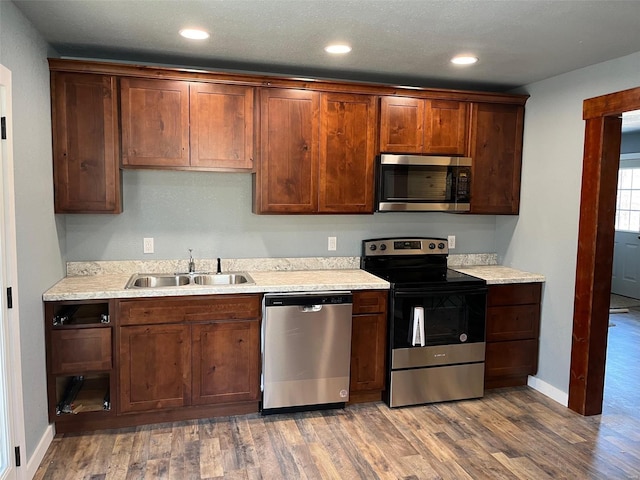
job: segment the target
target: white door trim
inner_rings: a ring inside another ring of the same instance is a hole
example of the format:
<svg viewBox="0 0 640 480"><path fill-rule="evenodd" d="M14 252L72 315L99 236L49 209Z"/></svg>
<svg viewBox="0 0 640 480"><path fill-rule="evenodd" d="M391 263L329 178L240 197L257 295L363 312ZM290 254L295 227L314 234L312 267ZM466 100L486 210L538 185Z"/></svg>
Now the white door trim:
<svg viewBox="0 0 640 480"><path fill-rule="evenodd" d="M6 103L5 108L7 139L3 141L2 150L5 154L0 153L2 160L2 169L0 181L2 181L2 195L0 217L0 233L3 237L1 255L3 259L2 272L2 288L12 287L13 304L11 309L5 310L3 314L7 326L8 338L7 373L10 426L14 446L20 446L21 458L21 467L16 469L16 479L27 479L27 455L26 451L21 361L17 257L15 217L15 204L12 131L12 104L11 71L0 64L0 84L4 87ZM4 289L0 294L5 295Z"/></svg>

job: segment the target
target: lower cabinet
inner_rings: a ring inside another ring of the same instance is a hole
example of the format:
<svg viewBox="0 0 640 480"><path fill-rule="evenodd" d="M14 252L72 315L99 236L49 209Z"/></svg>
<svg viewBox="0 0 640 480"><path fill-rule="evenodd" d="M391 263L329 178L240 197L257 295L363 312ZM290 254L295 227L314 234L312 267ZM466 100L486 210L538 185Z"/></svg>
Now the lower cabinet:
<svg viewBox="0 0 640 480"><path fill-rule="evenodd" d="M388 290L370 290L366 291L353 291L352 343L350 381L350 403L355 403L381 400L381 396L385 386L386 371L385 366L387 327L387 306Z"/></svg>
<svg viewBox="0 0 640 480"><path fill-rule="evenodd" d="M57 433L113 428L143 424L258 412L260 396L260 331L262 296L258 294L224 295L54 302L45 302L49 420L56 424Z"/></svg>
<svg viewBox="0 0 640 480"><path fill-rule="evenodd" d="M186 406L190 404L190 391L191 351L189 339L191 326L178 324L163 325L131 326L120 327L119 356L120 361L119 376L120 389L118 411L123 412L145 411Z"/></svg>
<svg viewBox="0 0 640 480"><path fill-rule="evenodd" d="M45 302L45 329L47 376L47 386L49 421L56 424L56 429L58 433L85 428L89 425L106 425L114 419L115 413L111 406L111 397L116 388L113 347L113 322L114 300L88 300L84 301Z"/></svg>
<svg viewBox="0 0 640 480"><path fill-rule="evenodd" d="M536 374L538 365L539 334L540 320L541 283L524 283L524 284L490 285L488 294L486 332L485 385L485 389L522 385L527 385L527 376Z"/></svg>
<svg viewBox="0 0 640 480"><path fill-rule="evenodd" d="M261 295L218 295L204 298L184 297L157 299L122 300L119 303L119 413L162 410L179 407L250 402L258 402L260 398L260 333Z"/></svg>

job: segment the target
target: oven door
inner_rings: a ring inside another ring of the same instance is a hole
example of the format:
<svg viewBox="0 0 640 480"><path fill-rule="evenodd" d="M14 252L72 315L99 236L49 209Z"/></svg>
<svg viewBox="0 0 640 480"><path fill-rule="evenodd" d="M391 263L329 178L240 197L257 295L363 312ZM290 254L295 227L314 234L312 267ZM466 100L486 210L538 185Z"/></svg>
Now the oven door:
<svg viewBox="0 0 640 480"><path fill-rule="evenodd" d="M390 317L390 349L410 349L428 346L459 345L485 342L486 297L487 287L450 287L444 290L426 289L415 291L396 290L392 296Z"/></svg>

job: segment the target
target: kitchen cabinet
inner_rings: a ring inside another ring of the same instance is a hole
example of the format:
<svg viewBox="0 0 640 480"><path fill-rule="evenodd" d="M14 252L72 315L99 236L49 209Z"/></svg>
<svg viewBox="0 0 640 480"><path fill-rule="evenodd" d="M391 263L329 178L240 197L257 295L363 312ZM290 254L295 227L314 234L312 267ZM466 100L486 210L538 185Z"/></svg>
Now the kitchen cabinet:
<svg viewBox="0 0 640 480"><path fill-rule="evenodd" d="M350 403L373 401L379 401L386 382L386 368L385 370L387 331L387 290L365 290L353 292L352 341L350 391Z"/></svg>
<svg viewBox="0 0 640 480"><path fill-rule="evenodd" d="M45 328L47 379L47 390L49 409L49 421L56 424L56 430L61 433L70 430L76 425L94 421L107 421L115 415L111 409L110 397L115 388L115 377L113 349L113 330L110 313L113 309L113 301L95 301L87 300L49 303L45 304Z"/></svg>
<svg viewBox="0 0 640 480"><path fill-rule="evenodd" d="M467 102L452 100L433 99L396 96L383 96L381 100L380 131L380 151L384 153L408 153L417 154L462 156L466 154L469 117L469 107Z"/></svg>
<svg viewBox="0 0 640 480"><path fill-rule="evenodd" d="M480 214L519 214L520 185L524 107L520 105L480 103L474 103L471 110L470 155L473 161L471 183L471 213Z"/></svg>
<svg viewBox="0 0 640 480"><path fill-rule="evenodd" d="M55 213L120 213L122 209L121 194L121 179L119 166L118 106L115 76L87 73L51 72L51 79L53 162L54 182L54 197Z"/></svg>
<svg viewBox="0 0 640 480"><path fill-rule="evenodd" d="M182 297L155 299L151 298L119 301L119 413L160 411L172 408L240 402L254 402L256 409L260 394L260 337L261 295L218 295L207 297Z"/></svg>
<svg viewBox="0 0 640 480"><path fill-rule="evenodd" d="M376 115L375 97L368 95L268 88L261 90L261 156L254 182L254 213L373 213Z"/></svg>
<svg viewBox="0 0 640 480"><path fill-rule="evenodd" d="M120 82L122 145L122 166L185 167L189 165L189 82L135 78L121 78Z"/></svg>
<svg viewBox="0 0 640 480"><path fill-rule="evenodd" d="M522 284L490 285L487 300L485 379L485 389L527 384L527 376L537 373L540 319L541 283L526 283Z"/></svg>
<svg viewBox="0 0 640 480"><path fill-rule="evenodd" d="M121 102L122 156L122 166L184 169L251 170L253 163L253 101L253 87L208 83L139 78L121 78L120 83Z"/></svg>
<svg viewBox="0 0 640 480"><path fill-rule="evenodd" d="M254 319L249 320L221 321L205 324L200 324L192 326L192 375L193 387L192 404L200 404L223 403L243 401L254 401L260 399L260 323Z"/></svg>

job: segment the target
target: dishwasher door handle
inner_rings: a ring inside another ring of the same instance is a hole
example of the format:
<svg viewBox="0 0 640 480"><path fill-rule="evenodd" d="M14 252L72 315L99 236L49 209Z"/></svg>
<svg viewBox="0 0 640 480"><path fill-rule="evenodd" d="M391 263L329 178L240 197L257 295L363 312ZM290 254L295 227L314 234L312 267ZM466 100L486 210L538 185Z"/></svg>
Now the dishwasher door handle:
<svg viewBox="0 0 640 480"><path fill-rule="evenodd" d="M304 305L306 306L301 306L300 309L303 313L308 313L317 312L321 311L323 306L321 305Z"/></svg>

